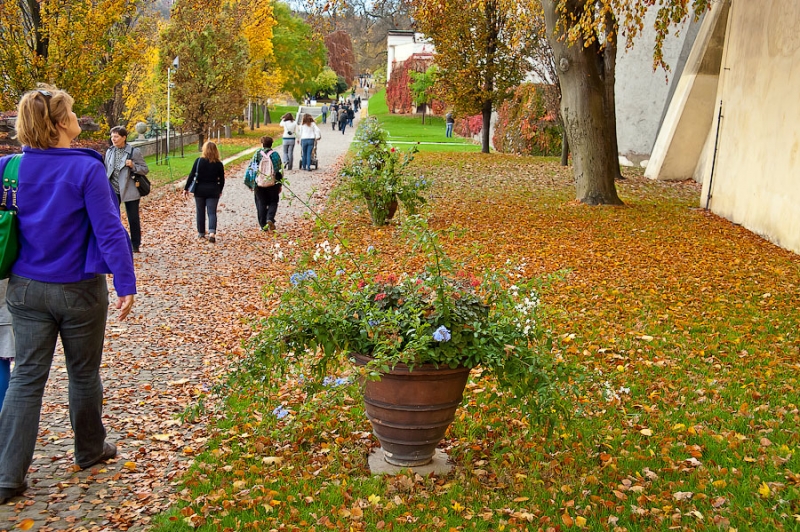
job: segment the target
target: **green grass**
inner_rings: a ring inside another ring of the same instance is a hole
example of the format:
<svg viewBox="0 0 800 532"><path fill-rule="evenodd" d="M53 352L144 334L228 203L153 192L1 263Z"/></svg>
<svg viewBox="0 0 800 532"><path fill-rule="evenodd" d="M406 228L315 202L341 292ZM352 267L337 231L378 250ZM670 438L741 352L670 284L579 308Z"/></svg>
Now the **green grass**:
<svg viewBox="0 0 800 532"><path fill-rule="evenodd" d="M385 90L381 90L368 100L369 115L376 117L389 134L389 142L401 147L410 142L415 143L419 142L418 147L420 151L443 152L480 152L480 147L471 140L455 135L449 139L445 137L445 122L443 117L426 115L424 125L421 116L390 114L385 98Z"/></svg>

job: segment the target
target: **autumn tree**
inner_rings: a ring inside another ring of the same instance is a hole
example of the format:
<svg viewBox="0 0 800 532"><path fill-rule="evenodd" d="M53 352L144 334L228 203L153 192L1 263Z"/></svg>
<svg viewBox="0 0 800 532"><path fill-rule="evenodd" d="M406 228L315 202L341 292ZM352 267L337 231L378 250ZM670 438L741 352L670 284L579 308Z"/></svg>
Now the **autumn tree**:
<svg viewBox="0 0 800 532"><path fill-rule="evenodd" d="M172 78L175 87L172 91L172 95L187 126L199 135L198 147L202 146L208 129L215 123L224 124L239 114L246 101L245 79L248 61L247 41L241 33L242 17L247 14L237 9L237 5L223 0L178 0L173 6L169 23L162 36L161 63L163 72L177 55L180 59L180 66Z"/></svg>
<svg viewBox="0 0 800 532"><path fill-rule="evenodd" d="M325 37L325 43L328 53L328 64L336 73L344 78L349 87L355 79L355 59L353 51L353 45L350 36L347 32L339 30L330 34Z"/></svg>
<svg viewBox="0 0 800 532"><path fill-rule="evenodd" d="M453 105L458 113L467 115L481 113L483 122L482 137L482 153L490 153L490 121L493 108L509 96L510 91L524 78L530 67L524 49L526 5L515 0L408 0L418 29L432 41L436 49L436 63L440 70L440 86L444 99Z"/></svg>
<svg viewBox="0 0 800 532"><path fill-rule="evenodd" d="M292 94L294 98L300 100L306 94L310 93L314 90L316 77L320 74L326 63L326 49L322 38L312 30L311 26L299 17L293 14L287 4L278 1L272 3L276 24L273 29L273 51L274 61L267 66L270 68L279 69L286 74L281 90Z"/></svg>
<svg viewBox="0 0 800 532"><path fill-rule="evenodd" d="M52 83L69 92L75 99L74 108L77 114L94 113L111 98L121 82L147 51L150 40L147 33L153 26L142 22L150 15L150 0L20 0L0 2L0 33L3 43L0 50L0 107L13 108L23 93L42 81Z"/></svg>
<svg viewBox="0 0 800 532"><path fill-rule="evenodd" d="M438 66L432 65L423 72L408 71L412 81L409 87L417 105L423 107L422 118L422 123L425 124L425 114L427 107L433 100L433 89L438 79Z"/></svg>
<svg viewBox="0 0 800 532"><path fill-rule="evenodd" d="M630 46L643 27L643 21L646 10L655 4L654 0L623 1L619 0L542 0L547 32L554 54L562 96L561 111L566 133L573 156L577 200L587 204L621 204L613 181L621 175L619 171L614 91L616 56L621 34L627 37L626 45ZM664 66L661 45L672 24L681 24L693 13L697 16L710 6L710 0L667 0L659 3L654 28L657 36L653 63Z"/></svg>

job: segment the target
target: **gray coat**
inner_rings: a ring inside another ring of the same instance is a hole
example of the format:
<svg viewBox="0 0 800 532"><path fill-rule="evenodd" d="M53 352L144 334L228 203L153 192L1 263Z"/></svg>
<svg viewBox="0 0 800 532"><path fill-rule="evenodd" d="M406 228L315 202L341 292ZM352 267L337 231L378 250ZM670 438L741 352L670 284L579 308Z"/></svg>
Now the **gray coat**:
<svg viewBox="0 0 800 532"><path fill-rule="evenodd" d="M126 166L119 170L119 183L120 199L122 202L139 200L141 197L136 187L131 175L131 168ZM149 171L149 169L140 150L126 143L124 150L132 160L134 165L133 170L136 174L146 175ZM113 173L113 147L107 150L105 156L105 164L107 176L110 179Z"/></svg>

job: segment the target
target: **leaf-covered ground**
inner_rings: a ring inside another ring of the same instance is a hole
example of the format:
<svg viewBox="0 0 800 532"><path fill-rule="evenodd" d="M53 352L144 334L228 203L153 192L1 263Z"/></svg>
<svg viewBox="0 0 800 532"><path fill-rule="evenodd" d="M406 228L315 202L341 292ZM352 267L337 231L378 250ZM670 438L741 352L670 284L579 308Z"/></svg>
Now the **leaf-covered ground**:
<svg viewBox="0 0 800 532"><path fill-rule="evenodd" d="M302 393L302 367L295 378L271 386L268 380L233 379L226 389L227 402L205 413L214 419L206 447L184 479L180 505L158 519L158 529L251 530L643 530L800 530L800 480L797 377L800 366L800 257L698 207L700 188L694 182L659 183L631 174L617 185L625 207L588 207L574 202L571 172L550 160L499 155L419 154L414 168L435 180L428 218L432 227L453 230L446 242L451 257L468 259L476 270L522 262L530 276L568 269L565 279L548 287L542 297L557 346L553 354L581 369L575 376L576 396L567 398L574 416L549 434L500 401L489 401L492 383L474 371L461 408L442 445L456 468L449 475L422 477L410 471L387 477L371 477L366 461L376 444L362 410L357 384L334 382L311 399ZM338 202L324 216L335 221L350 248L358 252L374 245L386 262L387 270L406 270L414 264L396 226L373 228L363 207ZM326 237L312 234L309 222L298 246L308 248ZM291 256L286 256L281 276L291 273Z"/></svg>

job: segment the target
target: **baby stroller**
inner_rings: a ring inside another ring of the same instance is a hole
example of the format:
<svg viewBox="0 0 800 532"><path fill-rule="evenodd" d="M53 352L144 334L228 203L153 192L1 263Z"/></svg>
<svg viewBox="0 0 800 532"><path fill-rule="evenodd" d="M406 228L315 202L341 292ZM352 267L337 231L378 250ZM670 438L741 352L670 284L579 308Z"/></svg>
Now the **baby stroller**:
<svg viewBox="0 0 800 532"><path fill-rule="evenodd" d="M319 140L320 139L315 139L311 155L311 159L309 167L309 169L312 165L316 171L318 168L317 147Z"/></svg>

